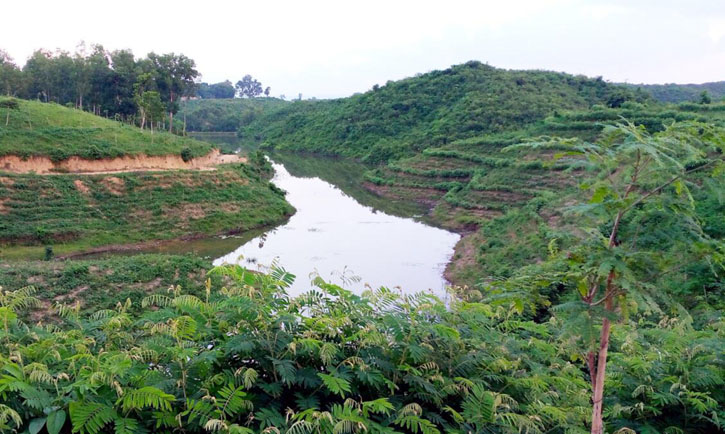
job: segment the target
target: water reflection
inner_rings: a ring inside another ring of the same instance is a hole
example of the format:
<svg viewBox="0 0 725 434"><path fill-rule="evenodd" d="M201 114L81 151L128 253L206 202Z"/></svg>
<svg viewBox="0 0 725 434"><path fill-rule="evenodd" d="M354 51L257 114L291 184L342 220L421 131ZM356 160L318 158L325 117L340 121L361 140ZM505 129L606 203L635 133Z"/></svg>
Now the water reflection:
<svg viewBox="0 0 725 434"><path fill-rule="evenodd" d="M292 176L283 165L275 163L274 184L288 192L287 199L297 210L287 223L257 237L214 261L216 265L223 263L241 263L251 268L251 264L270 264L276 260L297 277L291 293L299 293L310 289L309 273L315 272L324 278L339 284L343 282L358 293L366 283L372 286L400 287L404 292L414 292L429 289L442 296L446 283L442 276L445 266L453 253L453 247L459 239L458 235L411 219L393 216L362 205L336 187L318 178L304 178Z"/></svg>

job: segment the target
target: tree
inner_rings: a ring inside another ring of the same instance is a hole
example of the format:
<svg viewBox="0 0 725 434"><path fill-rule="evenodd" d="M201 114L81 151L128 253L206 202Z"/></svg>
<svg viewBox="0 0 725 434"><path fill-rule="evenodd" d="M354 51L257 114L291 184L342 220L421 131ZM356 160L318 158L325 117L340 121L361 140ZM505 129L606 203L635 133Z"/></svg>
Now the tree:
<svg viewBox="0 0 725 434"><path fill-rule="evenodd" d="M699 103L702 104L709 104L713 101L712 100L708 92L705 89L700 95L700 99Z"/></svg>
<svg viewBox="0 0 725 434"><path fill-rule="evenodd" d="M30 98L36 98L48 102L51 97L51 92L52 74L50 60L52 56L50 52L43 50L36 50L27 61L22 71L26 75L28 84L27 93Z"/></svg>
<svg viewBox="0 0 725 434"><path fill-rule="evenodd" d="M271 90L271 86L270 88L269 86L265 88L264 93L266 97L269 97Z"/></svg>
<svg viewBox="0 0 725 434"><path fill-rule="evenodd" d="M671 303L672 299L663 291L665 279L694 257L706 257L709 263L722 269L725 263L725 248L722 243L709 237L696 215L696 202L689 189L698 187L704 178L723 186L725 132L704 124L673 124L660 133L650 134L643 127L627 123L606 128L602 137L596 144L574 139L558 140L513 146L509 148L534 147L550 147L564 150L561 155L585 157L587 167L597 175L581 185L590 193L588 202L576 205L571 210L577 214L575 240L571 249L559 253L554 245L552 258L544 265L525 272L506 283L512 287L541 287L541 281L572 288L577 298L556 308L569 316L566 338L579 341L590 376L592 396L592 434L602 434L604 430L602 415L607 363L612 323L626 317L635 308L658 310L658 305ZM668 226L668 237L666 246L650 241L664 221Z"/></svg>
<svg viewBox="0 0 725 434"><path fill-rule="evenodd" d="M4 51L0 49L0 94L4 94L10 96L15 95L22 90L22 74L19 68L15 64L12 58Z"/></svg>
<svg viewBox="0 0 725 434"><path fill-rule="evenodd" d="M162 101L159 92L155 91L146 91L141 93L138 99L138 105L142 115L142 119L148 119L151 129L152 135L154 130L154 122L161 122L164 118L166 107Z"/></svg>
<svg viewBox="0 0 725 434"><path fill-rule="evenodd" d="M195 68L195 62L191 59L182 54L178 55L173 53L161 55L158 55L152 52L148 56L148 61L153 71L155 80L161 97L167 108L169 116L169 131L172 131L173 125L173 116L179 109L178 101L180 97L187 96L192 96L196 91L196 85L194 80L200 75Z"/></svg>
<svg viewBox="0 0 725 434"><path fill-rule="evenodd" d="M253 98L259 96L263 92L261 83L255 79L253 79L251 75L245 75L242 79L237 82L235 86L240 97L244 97Z"/></svg>
<svg viewBox="0 0 725 434"><path fill-rule="evenodd" d="M199 84L196 94L203 99L225 99L234 98L236 91L234 86L228 79L223 82L217 83L211 85L203 82Z"/></svg>

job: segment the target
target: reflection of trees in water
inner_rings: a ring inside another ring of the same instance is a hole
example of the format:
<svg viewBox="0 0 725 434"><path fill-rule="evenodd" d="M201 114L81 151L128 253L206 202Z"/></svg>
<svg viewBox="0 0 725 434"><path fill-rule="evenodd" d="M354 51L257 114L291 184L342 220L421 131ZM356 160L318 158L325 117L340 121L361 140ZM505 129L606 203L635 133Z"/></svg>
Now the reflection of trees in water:
<svg viewBox="0 0 725 434"><path fill-rule="evenodd" d="M260 236L259 241L258 247L261 249L264 245L266 241L268 234L266 232Z"/></svg>

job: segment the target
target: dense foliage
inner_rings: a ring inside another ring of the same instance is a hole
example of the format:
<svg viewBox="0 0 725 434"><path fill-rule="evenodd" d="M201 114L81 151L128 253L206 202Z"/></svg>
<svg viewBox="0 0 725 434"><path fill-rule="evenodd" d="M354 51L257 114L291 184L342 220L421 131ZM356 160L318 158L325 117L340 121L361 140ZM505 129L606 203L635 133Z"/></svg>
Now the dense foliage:
<svg viewBox="0 0 725 434"><path fill-rule="evenodd" d="M132 313L130 303L119 303L115 309L100 310L89 317L78 315L78 306L57 305L64 322L58 325L28 325L18 320L18 314L36 303L32 287L3 293L1 301L0 422L3 428L57 433L64 429L93 434L113 429L117 432L283 432L287 433L420 432L584 432L588 414L588 383L574 351L557 339L560 323L555 316L542 324L527 320L506 308L455 299L446 305L429 295L402 296L383 288L358 296L315 277L316 290L292 299L284 290L293 277L277 267L268 275L249 272L237 266L213 270L229 281L223 289L208 287L203 296L186 295L179 286L142 300L143 313ZM725 344L722 319L695 323L688 316L641 319L638 328L623 326L613 337L613 367L607 417L611 425L650 433L686 426L689 433L716 429L722 416L723 388L722 353L717 351Z"/></svg>
<svg viewBox="0 0 725 434"><path fill-rule="evenodd" d="M485 132L496 132L515 129L544 118L556 109L586 108L597 103L619 106L626 100L646 100L646 95L607 83L602 80L543 71L516 71L497 69L475 61L377 87L371 91L344 99L320 101L297 101L256 120L249 127L240 129L243 137L256 138L279 149L283 149L358 157L374 162L410 154L432 145L441 145L457 139L475 136Z"/></svg>
<svg viewBox="0 0 725 434"><path fill-rule="evenodd" d="M700 102L703 92L706 92L713 101L721 101L725 96L725 81L716 82L697 84L647 84L633 85L641 88L651 94L658 101L673 103L688 102Z"/></svg>
<svg viewBox="0 0 725 434"><path fill-rule="evenodd" d="M199 84L196 94L199 97L203 99L228 99L233 98L236 94L236 90L233 84L228 80L223 82L210 84L203 82Z"/></svg>
<svg viewBox="0 0 725 434"><path fill-rule="evenodd" d="M235 132L241 127L245 127L259 117L287 104L282 100L274 98L264 98L248 99L236 98L238 99L206 99L185 101L182 105L179 116L185 119L187 131L198 132Z"/></svg>
<svg viewBox="0 0 725 434"><path fill-rule="evenodd" d="M38 156L46 156L57 162L75 156L89 159L112 158L127 155L145 154L154 156L161 155L181 155L183 151L190 157L196 157L208 154L212 149L211 144L167 133L151 133L130 125L100 117L77 109L67 108L57 104L0 97L0 155L16 155L21 157Z"/></svg>

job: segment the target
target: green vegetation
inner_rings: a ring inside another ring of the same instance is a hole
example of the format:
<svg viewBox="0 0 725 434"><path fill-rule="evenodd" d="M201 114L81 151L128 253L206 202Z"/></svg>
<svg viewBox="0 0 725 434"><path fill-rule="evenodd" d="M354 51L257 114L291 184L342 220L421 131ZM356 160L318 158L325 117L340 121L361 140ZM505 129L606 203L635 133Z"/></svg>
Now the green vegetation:
<svg viewBox="0 0 725 434"><path fill-rule="evenodd" d="M131 299L137 312L140 312L142 298L152 293L163 293L171 286L181 285L186 292L198 295L203 294L206 273L212 265L209 261L189 255L185 256L149 254L141 254L130 256L118 256L101 259L58 261L32 261L0 263L0 286L7 288L20 288L31 285L35 288L35 295L41 302L32 309L23 312L25 321L47 321L55 312L52 304L61 302L70 305L79 302L81 311L91 314L100 309L113 309L119 300ZM59 322L57 315L54 321Z"/></svg>
<svg viewBox="0 0 725 434"><path fill-rule="evenodd" d="M630 85L633 87L639 87L651 94L656 100L668 103L693 102L699 102L704 91L713 99L720 102L725 96L725 81L716 82L697 84L648 84Z"/></svg>
<svg viewBox="0 0 725 434"><path fill-rule="evenodd" d="M597 79L540 71L513 71L497 69L477 62L471 62L441 71L436 71L416 77L388 83L369 92L343 99L323 101L298 101L258 118L247 127L240 130L241 137L253 140L258 137L262 142L279 149L348 156L378 162L413 154L431 146L439 146L458 139L516 129L544 118L557 109L587 108L598 103L617 107L627 100L645 101L647 96Z"/></svg>
<svg viewBox="0 0 725 434"><path fill-rule="evenodd" d="M50 261L0 265L0 283L8 287L0 296L0 430L96 433L191 432L306 434L393 433L721 433L725 416L725 303L725 160L725 104L711 101L663 105L639 91L593 79L540 71L503 71L473 62L386 85L364 94L334 101L194 102L225 113L254 112L239 130L240 142L278 149L349 157L377 164L363 169L355 161L328 176L344 190L369 201L396 199L406 211L420 204L430 209L429 220L465 233L447 275L459 284L445 303L428 294L404 295L381 287L357 295L312 275L314 290L295 298L285 292L294 278L275 263L267 275L230 265L204 273L209 263L190 257L153 255L72 262ZM242 221L244 228L286 216L290 210L281 193L266 182L268 163L257 153L250 164L218 171L85 176L9 176L1 178L0 227L13 243L34 243L38 259L44 246L66 238L92 246L116 241L118 232L138 240L223 231ZM312 175L318 171L313 162L291 161L290 172ZM44 250L46 260L64 252L54 245ZM72 232L83 215L81 236Z"/></svg>
<svg viewBox="0 0 725 434"><path fill-rule="evenodd" d="M85 248L114 244L139 242L243 231L280 222L292 213L293 209L285 202L283 194L267 181L268 173L261 172L260 167L245 165L223 166L214 171L178 171L135 173L122 173L111 175L4 175L0 184L0 197L4 197L0 225L0 239L3 244L2 255L31 254L39 251L44 244L62 244L54 249L56 254ZM27 249L16 247L19 245L38 246Z"/></svg>
<svg viewBox="0 0 725 434"><path fill-rule="evenodd" d="M195 68L195 62L182 54L173 53L160 55L152 52L142 59L136 59L130 50L107 51L100 45L93 45L88 53L83 44L75 54L59 50L52 52L40 49L34 52L21 70L5 52L0 49L0 92L5 95L56 103L89 111L94 114L144 126L145 117L138 103L143 100L146 92L158 93L158 106L164 115L156 119L159 129L163 129L167 113L170 130L181 99L196 92L195 80L199 75Z"/></svg>
<svg viewBox="0 0 725 434"><path fill-rule="evenodd" d="M272 98L238 98L236 99L204 99L190 100L183 103L177 120L178 123L180 118L185 119L187 131L198 132L235 132L241 127L247 126L257 118L279 108L290 104L280 99Z"/></svg>
<svg viewBox="0 0 725 434"><path fill-rule="evenodd" d="M141 309L129 301L86 317L72 305L57 303L61 324L28 326L16 318L38 302L32 288L3 293L0 306L1 393L4 398L0 414L2 429L46 429L50 434L70 430L94 434L111 430L118 432L236 432L334 433L549 432L583 432L588 416L589 381L579 366L577 350L557 339L562 324L555 316L541 323L525 319L509 308L455 299L447 306L429 295L402 296L383 288L359 296L316 278L316 291L291 299L284 290L293 277L277 268L269 275L248 272L236 266L211 271L228 282L222 290L212 283L197 297L175 287L167 294L152 294L141 300ZM686 315L618 327L612 337L607 422L613 430L620 428L640 432L669 432L685 426L688 432L714 432L723 416L723 363L717 349L725 345L722 319L695 322Z"/></svg>
<svg viewBox="0 0 725 434"><path fill-rule="evenodd" d="M213 149L210 144L162 132L153 134L133 126L110 120L79 110L65 107L51 103L45 103L0 97L0 155L16 155L22 157L45 156L57 161L77 156L89 159L111 158L127 155L145 154L154 156L163 155L181 155L184 150L192 157L207 155Z"/></svg>

